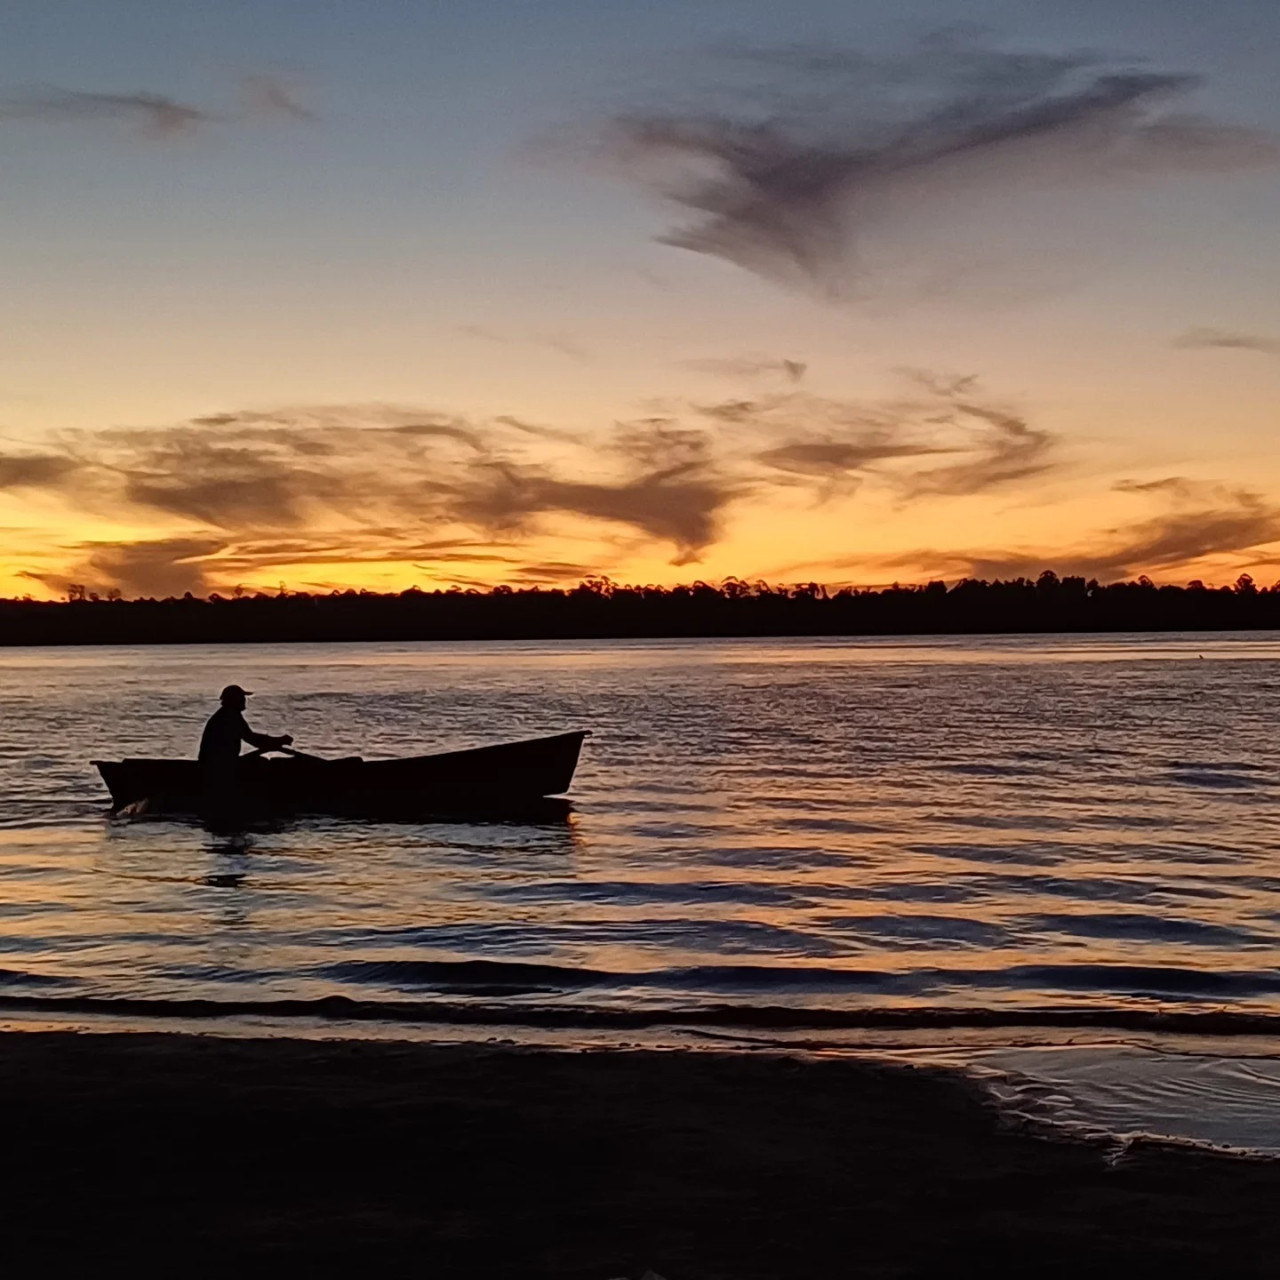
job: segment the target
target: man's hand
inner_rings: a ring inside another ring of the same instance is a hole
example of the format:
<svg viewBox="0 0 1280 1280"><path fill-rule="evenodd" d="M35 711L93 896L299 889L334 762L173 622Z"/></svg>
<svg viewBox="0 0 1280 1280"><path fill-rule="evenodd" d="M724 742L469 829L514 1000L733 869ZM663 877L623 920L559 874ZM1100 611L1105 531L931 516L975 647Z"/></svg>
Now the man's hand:
<svg viewBox="0 0 1280 1280"><path fill-rule="evenodd" d="M292 745L293 741L292 735L286 734L280 736L277 741L281 747L286 747Z"/></svg>

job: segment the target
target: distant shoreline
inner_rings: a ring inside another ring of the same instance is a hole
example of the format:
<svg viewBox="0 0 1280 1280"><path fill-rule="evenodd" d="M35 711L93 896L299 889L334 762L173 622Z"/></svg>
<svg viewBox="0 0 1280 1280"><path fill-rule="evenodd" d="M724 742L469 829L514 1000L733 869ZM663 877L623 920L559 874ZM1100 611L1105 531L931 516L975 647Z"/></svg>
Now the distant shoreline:
<svg viewBox="0 0 1280 1280"><path fill-rule="evenodd" d="M622 586L595 580L570 589L409 590L391 595L356 591L175 599L98 599L79 588L69 601L0 600L0 646L488 641L555 641L763 638L859 638L889 636L1056 635L1280 630L1280 586L1260 589L1245 575L1232 587L1158 586L1148 580L1107 584L1045 573L1035 580L981 581L831 592L814 583L783 587L733 582L667 588Z"/></svg>

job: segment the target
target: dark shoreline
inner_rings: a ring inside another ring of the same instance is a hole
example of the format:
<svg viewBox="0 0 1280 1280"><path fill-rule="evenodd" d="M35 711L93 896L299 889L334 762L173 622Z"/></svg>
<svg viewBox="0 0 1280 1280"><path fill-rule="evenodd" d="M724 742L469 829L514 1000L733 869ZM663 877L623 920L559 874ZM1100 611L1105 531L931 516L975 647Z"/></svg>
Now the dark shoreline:
<svg viewBox="0 0 1280 1280"><path fill-rule="evenodd" d="M491 589L307 592L176 598L102 599L84 586L71 587L68 601L0 600L0 645L84 644L370 642L736 638L822 638L1218 632L1280 628L1280 586L1259 589L1246 574L1232 587L1154 585L1149 579L1105 584L1046 571L1036 579L939 581L911 586L828 589L817 583L781 585L726 579L719 587L703 582L671 587L620 585L598 577L571 588L495 586Z"/></svg>
<svg viewBox="0 0 1280 1280"><path fill-rule="evenodd" d="M621 1051L569 1052L358 1041L239 1040L171 1034L0 1034L0 1091L7 1121L3 1203L6 1257L47 1270L74 1259L201 1273L248 1261L295 1273L608 1280L652 1270L669 1280L748 1280L961 1274L1039 1276L1146 1275L1158 1268L1218 1275L1273 1275L1280 1242L1280 1165L1155 1144L1138 1144L1113 1168L1101 1149L1008 1129L964 1080L932 1070L756 1053Z"/></svg>

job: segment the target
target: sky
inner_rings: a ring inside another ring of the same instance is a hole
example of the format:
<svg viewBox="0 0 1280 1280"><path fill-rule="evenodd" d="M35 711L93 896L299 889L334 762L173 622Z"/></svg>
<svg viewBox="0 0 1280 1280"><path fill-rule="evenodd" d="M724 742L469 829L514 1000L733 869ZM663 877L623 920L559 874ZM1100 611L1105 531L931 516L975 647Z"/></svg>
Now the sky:
<svg viewBox="0 0 1280 1280"><path fill-rule="evenodd" d="M0 86L0 594L57 597L74 585L132 596L248 590L572 584L592 575L635 584L741 579L861 585L1056 572L1177 582L1280 579L1280 461L1272 447L1280 374L1280 11L1272 0L790 0L471 0L465 5L416 0L8 0Z"/></svg>

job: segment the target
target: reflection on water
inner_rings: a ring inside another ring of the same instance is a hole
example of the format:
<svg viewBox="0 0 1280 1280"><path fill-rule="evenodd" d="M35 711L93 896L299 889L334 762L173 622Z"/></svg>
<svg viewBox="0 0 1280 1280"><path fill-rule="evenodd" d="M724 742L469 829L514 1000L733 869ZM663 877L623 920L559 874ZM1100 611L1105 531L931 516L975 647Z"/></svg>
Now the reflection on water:
<svg viewBox="0 0 1280 1280"><path fill-rule="evenodd" d="M648 1008L713 1003L851 1008L867 1005L1041 1007L1048 1005L1221 1007L1280 1012L1280 727L1280 639L1244 636L809 641L30 650L0 650L0 988L7 992L142 998L455 999ZM92 757L190 754L219 687L233 681L259 690L249 719L320 754L392 756L589 727L571 812L560 822L371 824L308 819L229 838L180 821L108 822Z"/></svg>

